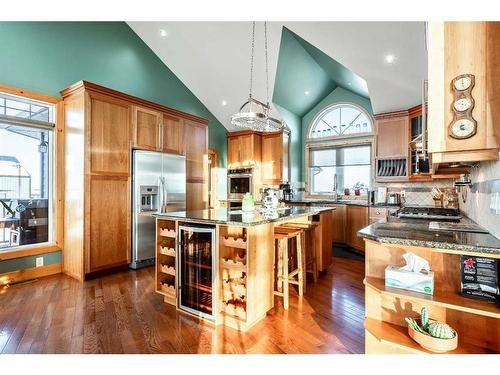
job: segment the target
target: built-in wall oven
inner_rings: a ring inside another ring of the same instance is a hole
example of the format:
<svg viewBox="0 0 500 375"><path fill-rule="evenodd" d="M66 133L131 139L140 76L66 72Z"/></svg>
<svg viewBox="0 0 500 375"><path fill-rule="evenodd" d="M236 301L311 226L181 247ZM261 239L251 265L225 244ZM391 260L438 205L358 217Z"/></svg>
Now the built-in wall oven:
<svg viewBox="0 0 500 375"><path fill-rule="evenodd" d="M244 195L247 193L253 194L253 169L249 168L244 169L232 169L228 170L227 178L228 182L228 186L227 190L228 194L228 200L234 201L238 200L242 200Z"/></svg>

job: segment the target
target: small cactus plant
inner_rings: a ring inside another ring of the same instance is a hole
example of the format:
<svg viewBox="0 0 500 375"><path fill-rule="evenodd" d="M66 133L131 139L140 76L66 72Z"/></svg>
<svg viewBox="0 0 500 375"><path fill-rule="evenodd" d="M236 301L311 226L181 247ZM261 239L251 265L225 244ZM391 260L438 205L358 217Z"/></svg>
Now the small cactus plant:
<svg viewBox="0 0 500 375"><path fill-rule="evenodd" d="M455 332L448 324L436 322L433 322L428 325L428 331L431 336L442 339L450 339L454 337L455 336Z"/></svg>
<svg viewBox="0 0 500 375"><path fill-rule="evenodd" d="M417 332L424 333L436 338L445 339L451 339L455 337L456 333L448 324L436 322L430 322L429 317L429 311L427 307L423 307L421 310L420 319L420 326L415 319L407 317L405 320L410 328Z"/></svg>
<svg viewBox="0 0 500 375"><path fill-rule="evenodd" d="M421 310L421 326L424 331L428 331L429 319L429 311L427 307L423 307Z"/></svg>

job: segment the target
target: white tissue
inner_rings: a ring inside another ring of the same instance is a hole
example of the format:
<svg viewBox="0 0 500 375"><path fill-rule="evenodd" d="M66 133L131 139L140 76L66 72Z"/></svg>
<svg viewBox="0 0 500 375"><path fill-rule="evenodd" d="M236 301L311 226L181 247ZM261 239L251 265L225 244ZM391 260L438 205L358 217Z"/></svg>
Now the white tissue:
<svg viewBox="0 0 500 375"><path fill-rule="evenodd" d="M429 273L430 269L430 268L429 264L427 260L414 254L414 253L409 252L402 255L405 260L407 264L399 269L404 270L405 270L418 273L424 271L424 273Z"/></svg>

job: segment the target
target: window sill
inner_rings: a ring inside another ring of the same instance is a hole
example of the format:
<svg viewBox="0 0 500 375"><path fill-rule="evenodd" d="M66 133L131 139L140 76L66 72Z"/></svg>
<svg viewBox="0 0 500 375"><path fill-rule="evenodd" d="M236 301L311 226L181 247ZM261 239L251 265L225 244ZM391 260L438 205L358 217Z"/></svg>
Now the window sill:
<svg viewBox="0 0 500 375"><path fill-rule="evenodd" d="M2 261L29 256L54 252L61 251L62 249L61 247L55 244L45 243L46 244L34 245L30 245L11 249L4 251L0 251L0 261Z"/></svg>

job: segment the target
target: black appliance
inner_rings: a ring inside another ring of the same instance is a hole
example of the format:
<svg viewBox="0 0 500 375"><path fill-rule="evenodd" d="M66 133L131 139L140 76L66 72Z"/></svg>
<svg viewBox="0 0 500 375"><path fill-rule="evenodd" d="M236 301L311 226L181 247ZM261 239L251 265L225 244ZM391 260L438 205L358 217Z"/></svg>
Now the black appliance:
<svg viewBox="0 0 500 375"><path fill-rule="evenodd" d="M401 208L398 215L401 218L421 219L434 220L458 221L462 218L458 209L454 208L443 208L419 206L409 206Z"/></svg>
<svg viewBox="0 0 500 375"><path fill-rule="evenodd" d="M227 187L228 199L233 200L242 200L244 195L247 193L253 194L253 168L246 168L244 169L232 169L228 170L227 177L228 189Z"/></svg>
<svg viewBox="0 0 500 375"><path fill-rule="evenodd" d="M49 234L48 225L48 218L49 204L48 199L31 199L29 200L18 200L16 210L19 216L19 227L17 228L19 231L19 245L37 244L38 243L48 242L48 232Z"/></svg>
<svg viewBox="0 0 500 375"><path fill-rule="evenodd" d="M279 185L279 197L280 201L289 202L293 199L293 189L289 183L284 183Z"/></svg>

